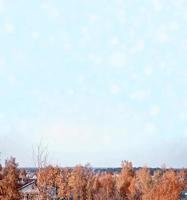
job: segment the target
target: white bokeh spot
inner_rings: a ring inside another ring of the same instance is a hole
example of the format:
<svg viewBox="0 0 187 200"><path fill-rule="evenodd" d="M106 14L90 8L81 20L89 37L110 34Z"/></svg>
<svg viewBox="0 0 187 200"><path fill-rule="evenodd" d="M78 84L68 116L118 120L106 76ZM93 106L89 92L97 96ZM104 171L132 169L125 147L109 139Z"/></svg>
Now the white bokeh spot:
<svg viewBox="0 0 187 200"><path fill-rule="evenodd" d="M158 116L159 115L161 110L160 108L161 107L157 105L153 105L150 110L150 115L153 116Z"/></svg>
<svg viewBox="0 0 187 200"><path fill-rule="evenodd" d="M14 30L14 25L11 23L6 23L4 27L5 32L9 33L13 33L15 29Z"/></svg>
<svg viewBox="0 0 187 200"><path fill-rule="evenodd" d="M147 90L140 89L140 90L135 91L130 94L130 98L133 100L141 101L145 100L148 96L149 94Z"/></svg>
<svg viewBox="0 0 187 200"><path fill-rule="evenodd" d="M121 90L120 86L117 84L113 84L111 87L111 93L114 94L118 94Z"/></svg>
<svg viewBox="0 0 187 200"><path fill-rule="evenodd" d="M36 31L33 31L31 34L31 35L34 40L38 40L40 36L40 33Z"/></svg>

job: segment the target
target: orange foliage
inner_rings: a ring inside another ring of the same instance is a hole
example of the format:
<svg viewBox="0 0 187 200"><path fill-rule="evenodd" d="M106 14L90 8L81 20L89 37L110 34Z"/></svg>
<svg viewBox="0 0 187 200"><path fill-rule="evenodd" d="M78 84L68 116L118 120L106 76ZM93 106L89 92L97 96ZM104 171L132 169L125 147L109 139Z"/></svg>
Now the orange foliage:
<svg viewBox="0 0 187 200"><path fill-rule="evenodd" d="M18 191L18 186L19 172L17 168L17 163L15 162L15 158L12 158L11 156L10 160L6 160L4 168L0 167L1 171L0 174L0 200L18 200L20 199L20 195Z"/></svg>
<svg viewBox="0 0 187 200"><path fill-rule="evenodd" d="M37 175L37 184L39 191L39 196L40 200L51 200L52 198L51 194L53 193L53 197L63 200L67 200L71 199L76 200L178 200L180 192L187 186L187 172L184 170L170 170L164 169L155 171L152 173L147 167L135 170L130 162L124 161L126 162L122 162L122 167L120 173L102 172L103 173L96 172L89 166L77 166L71 169L69 168L62 168L50 166L39 168ZM6 164L4 168L0 166L0 200L17 200L21 198L17 187L18 179L23 180L27 177L24 170L19 171L15 162L15 159L11 158Z"/></svg>
<svg viewBox="0 0 187 200"><path fill-rule="evenodd" d="M179 194L182 190L184 188L184 184L180 179L179 175L175 172L172 170L165 172L158 182L153 185L148 192L144 194L142 200L153 200L151 199L158 200L178 200L179 198Z"/></svg>

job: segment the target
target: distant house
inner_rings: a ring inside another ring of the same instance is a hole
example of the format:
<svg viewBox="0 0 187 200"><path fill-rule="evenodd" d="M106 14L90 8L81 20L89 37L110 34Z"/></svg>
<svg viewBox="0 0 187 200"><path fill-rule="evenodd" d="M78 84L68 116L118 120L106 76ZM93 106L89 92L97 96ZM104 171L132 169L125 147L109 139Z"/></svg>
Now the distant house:
<svg viewBox="0 0 187 200"><path fill-rule="evenodd" d="M37 180L35 179L31 179L29 180L19 188L19 191L21 195L21 200L40 200L39 194L39 190L36 183L37 183ZM44 188L42 192L44 193L53 200L57 200L57 191L55 187L51 187L49 190L49 187L46 191Z"/></svg>
<svg viewBox="0 0 187 200"><path fill-rule="evenodd" d="M39 200L39 191L36 185L36 180L34 179L33 181L32 179L30 180L19 188L19 190L21 194L22 200Z"/></svg>

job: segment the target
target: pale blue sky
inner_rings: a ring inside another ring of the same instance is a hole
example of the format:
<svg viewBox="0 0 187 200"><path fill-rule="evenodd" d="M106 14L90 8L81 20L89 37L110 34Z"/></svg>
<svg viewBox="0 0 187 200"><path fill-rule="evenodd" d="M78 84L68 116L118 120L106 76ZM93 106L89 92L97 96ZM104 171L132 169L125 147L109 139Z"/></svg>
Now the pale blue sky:
<svg viewBox="0 0 187 200"><path fill-rule="evenodd" d="M0 148L2 160L11 155L16 156L21 166L33 166L32 147L37 145L41 139L48 148L50 162L70 166L80 163L84 164L89 162L94 166L119 166L122 159L130 160L137 166L144 165L159 166L164 163L168 166L179 167L187 167L187 160L186 156L187 148L187 43L187 0L181 0L85 0L34 0L30 1L20 0L0 0Z"/></svg>

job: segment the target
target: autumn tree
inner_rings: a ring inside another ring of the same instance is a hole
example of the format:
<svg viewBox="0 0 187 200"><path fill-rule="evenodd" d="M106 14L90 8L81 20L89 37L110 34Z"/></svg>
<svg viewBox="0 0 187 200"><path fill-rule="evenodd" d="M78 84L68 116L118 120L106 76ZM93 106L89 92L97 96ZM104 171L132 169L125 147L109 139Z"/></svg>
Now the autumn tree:
<svg viewBox="0 0 187 200"><path fill-rule="evenodd" d="M123 161L122 163L122 167L121 171L118 176L117 179L117 184L116 182L117 188L117 190L119 194L119 196L125 199L127 199L130 194L130 190L131 182L132 182L135 175L135 173L133 169L132 163L131 162Z"/></svg>
<svg viewBox="0 0 187 200"><path fill-rule="evenodd" d="M98 187L99 186L96 194L94 195L96 196L95 199L102 200L102 199L105 200L111 200L115 199L116 186L115 179L114 175L110 173L103 173L99 176L98 185L99 183Z"/></svg>
<svg viewBox="0 0 187 200"><path fill-rule="evenodd" d="M139 196L143 196L143 195L148 193L150 190L153 184L152 178L150 172L151 171L147 168L145 167L139 170L138 171L136 175L136 189Z"/></svg>
<svg viewBox="0 0 187 200"><path fill-rule="evenodd" d="M20 199L20 195L18 189L19 171L17 167L18 167L18 165L15 160L15 158L11 157L10 159L5 161L5 167L2 169L1 170L2 176L0 182L0 199L5 200L18 200Z"/></svg>
<svg viewBox="0 0 187 200"><path fill-rule="evenodd" d="M69 186L68 182L71 172L71 170L67 168L62 168L64 169L61 169L59 174L57 175L56 180L58 190L57 191L58 198L63 199L69 199L71 196L70 186Z"/></svg>
<svg viewBox="0 0 187 200"><path fill-rule="evenodd" d="M38 171L37 176L37 184L40 194L40 199L43 200L49 199L50 200L52 196L56 196L57 194L57 177L59 176L60 170L58 167L49 166L44 168L43 168Z"/></svg>
<svg viewBox="0 0 187 200"><path fill-rule="evenodd" d="M178 200L180 192L183 190L184 184L181 180L178 174L173 170L170 170L165 172L157 183L158 184L154 184L154 185L149 192L143 195L142 200L153 200L151 199L158 200Z"/></svg>
<svg viewBox="0 0 187 200"><path fill-rule="evenodd" d="M87 183L89 183L89 180L92 175L92 169L88 167L84 167L80 165L78 166L76 166L72 171L69 178L68 182L71 192L71 194L74 200L85 200L87 199L88 191Z"/></svg>

